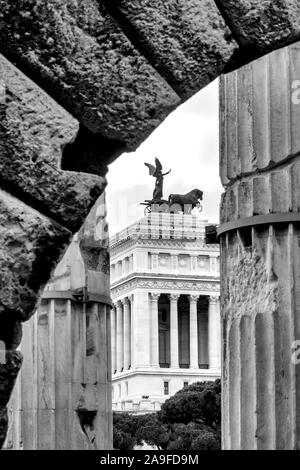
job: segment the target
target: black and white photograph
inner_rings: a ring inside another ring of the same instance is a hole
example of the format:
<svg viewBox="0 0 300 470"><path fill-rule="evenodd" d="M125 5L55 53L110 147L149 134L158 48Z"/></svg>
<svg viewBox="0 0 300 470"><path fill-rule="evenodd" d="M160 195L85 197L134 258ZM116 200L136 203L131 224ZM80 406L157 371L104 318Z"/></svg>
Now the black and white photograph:
<svg viewBox="0 0 300 470"><path fill-rule="evenodd" d="M58 456L60 451L81 451L67 454L92 469L102 465L132 468L156 464L199 467L225 451L277 451L300 450L300 0L0 0L0 450L0 467L12 463L15 455L32 462L39 455Z"/></svg>

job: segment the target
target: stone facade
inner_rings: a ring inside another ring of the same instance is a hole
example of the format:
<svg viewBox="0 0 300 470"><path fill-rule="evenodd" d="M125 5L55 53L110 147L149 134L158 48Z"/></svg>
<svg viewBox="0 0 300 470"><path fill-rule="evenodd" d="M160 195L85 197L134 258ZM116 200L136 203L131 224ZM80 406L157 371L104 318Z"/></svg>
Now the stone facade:
<svg viewBox="0 0 300 470"><path fill-rule="evenodd" d="M112 361L113 383L113 410L118 411L127 411L137 413L153 412L159 409L162 403L186 384L192 382L217 379L221 372L221 351L219 287L219 245L206 246L204 242L205 223L196 216L190 215L176 215L152 213L113 237L110 244L111 250L111 269L113 309L112 314Z"/></svg>

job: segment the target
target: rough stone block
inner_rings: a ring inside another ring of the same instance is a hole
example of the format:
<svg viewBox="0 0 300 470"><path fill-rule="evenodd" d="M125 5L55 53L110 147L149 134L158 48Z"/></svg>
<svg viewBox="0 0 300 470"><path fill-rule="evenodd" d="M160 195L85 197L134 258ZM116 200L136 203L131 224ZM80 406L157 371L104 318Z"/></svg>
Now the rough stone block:
<svg viewBox="0 0 300 470"><path fill-rule="evenodd" d="M0 316L11 314L15 320L25 321L34 313L41 289L47 282L55 265L60 258L63 250L69 242L71 237L71 232L48 219L2 190L0 196Z"/></svg>
<svg viewBox="0 0 300 470"><path fill-rule="evenodd" d="M262 54L291 42L299 40L300 36L300 5L299 1L293 0L241 0L237 2L236 0L217 0L217 3L227 20L227 24L231 27L242 46L250 46L258 50Z"/></svg>
<svg viewBox="0 0 300 470"><path fill-rule="evenodd" d="M63 148L76 137L78 129L78 122L63 109L50 97L2 56L0 56L0 81L2 85L3 92L0 104L0 143L1 152L0 169L0 187L20 197L31 205L73 231L78 230L82 224L86 215L104 189L107 181L103 177L86 174L77 174L60 170Z"/></svg>
<svg viewBox="0 0 300 470"><path fill-rule="evenodd" d="M134 36L148 59L168 81L181 97L187 98L206 85L220 74L238 46L233 38L213 0L156 0L111 0L111 4L116 6L133 28Z"/></svg>
<svg viewBox="0 0 300 470"><path fill-rule="evenodd" d="M93 133L100 134L118 145L125 142L129 148L136 148L180 102L175 92L132 45L113 18L107 13L102 0L64 0L50 0L46 2L42 0L16 0L12 2L0 0L0 15L1 49L9 59L15 61L18 67L31 77Z"/></svg>

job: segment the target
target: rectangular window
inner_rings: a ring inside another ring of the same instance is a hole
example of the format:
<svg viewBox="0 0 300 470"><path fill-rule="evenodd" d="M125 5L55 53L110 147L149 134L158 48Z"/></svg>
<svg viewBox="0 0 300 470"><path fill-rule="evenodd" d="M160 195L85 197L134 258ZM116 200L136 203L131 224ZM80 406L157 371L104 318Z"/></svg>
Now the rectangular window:
<svg viewBox="0 0 300 470"><path fill-rule="evenodd" d="M164 395L169 395L169 382L164 382Z"/></svg>

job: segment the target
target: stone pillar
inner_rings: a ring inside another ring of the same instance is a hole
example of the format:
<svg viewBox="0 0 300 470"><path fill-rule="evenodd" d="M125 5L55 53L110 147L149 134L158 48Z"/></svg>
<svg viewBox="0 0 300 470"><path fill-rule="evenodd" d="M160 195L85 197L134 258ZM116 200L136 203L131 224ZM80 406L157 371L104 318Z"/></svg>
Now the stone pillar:
<svg viewBox="0 0 300 470"><path fill-rule="evenodd" d="M151 300L151 336L150 340L151 354L151 367L159 368L159 336L158 313L158 301L161 294L155 293L150 294Z"/></svg>
<svg viewBox="0 0 300 470"><path fill-rule="evenodd" d="M118 301L116 304L116 313L117 335L117 367L117 372L121 372L123 368L124 351L123 350L123 305L122 301Z"/></svg>
<svg viewBox="0 0 300 470"><path fill-rule="evenodd" d="M21 347L24 357L23 367L9 407L11 416L10 428L5 447L20 450L98 450L112 448L111 373L111 310L108 247L107 228L104 202L101 197L54 272L50 282L42 293L37 312L24 326Z"/></svg>
<svg viewBox="0 0 300 470"><path fill-rule="evenodd" d="M123 340L124 362L124 371L127 371L129 369L131 362L131 337L130 332L131 334L130 327L130 310L129 299L125 297L123 304Z"/></svg>
<svg viewBox="0 0 300 470"><path fill-rule="evenodd" d="M198 330L197 307L197 302L200 296L194 295L190 295L190 352L190 368L194 369L198 369L199 365L198 360Z"/></svg>
<svg viewBox="0 0 300 470"><path fill-rule="evenodd" d="M181 295L175 294L171 294L170 297L170 344L171 364L171 368L179 368L179 353L178 330L178 300Z"/></svg>
<svg viewBox="0 0 300 470"><path fill-rule="evenodd" d="M150 367L150 333L151 329L150 316L150 310L149 293L144 290L136 290L134 294L134 335L133 339L134 349L134 358L135 368L143 369Z"/></svg>
<svg viewBox="0 0 300 470"><path fill-rule="evenodd" d="M209 368L221 370L221 323L220 310L219 297L215 296L209 298L209 307L208 330L209 359Z"/></svg>
<svg viewBox="0 0 300 470"><path fill-rule="evenodd" d="M130 305L130 314L131 324L130 339L131 349L130 347L131 365L131 369L135 367L135 355L134 340L135 328L134 309L134 296L133 294L129 297Z"/></svg>
<svg viewBox="0 0 300 470"><path fill-rule="evenodd" d="M112 371L113 375L115 373L117 364L116 363L116 308L114 307L111 311L111 344L112 364Z"/></svg>
<svg viewBox="0 0 300 470"><path fill-rule="evenodd" d="M299 226L300 206L300 103L299 99L300 47L298 43L281 49L223 78L221 84L221 159L220 174L226 191L222 198L221 223L226 231L221 236L222 341L222 370L223 386L222 391L223 445L224 449L300 449L300 370L293 355L300 336L300 255L299 246L300 230Z"/></svg>

